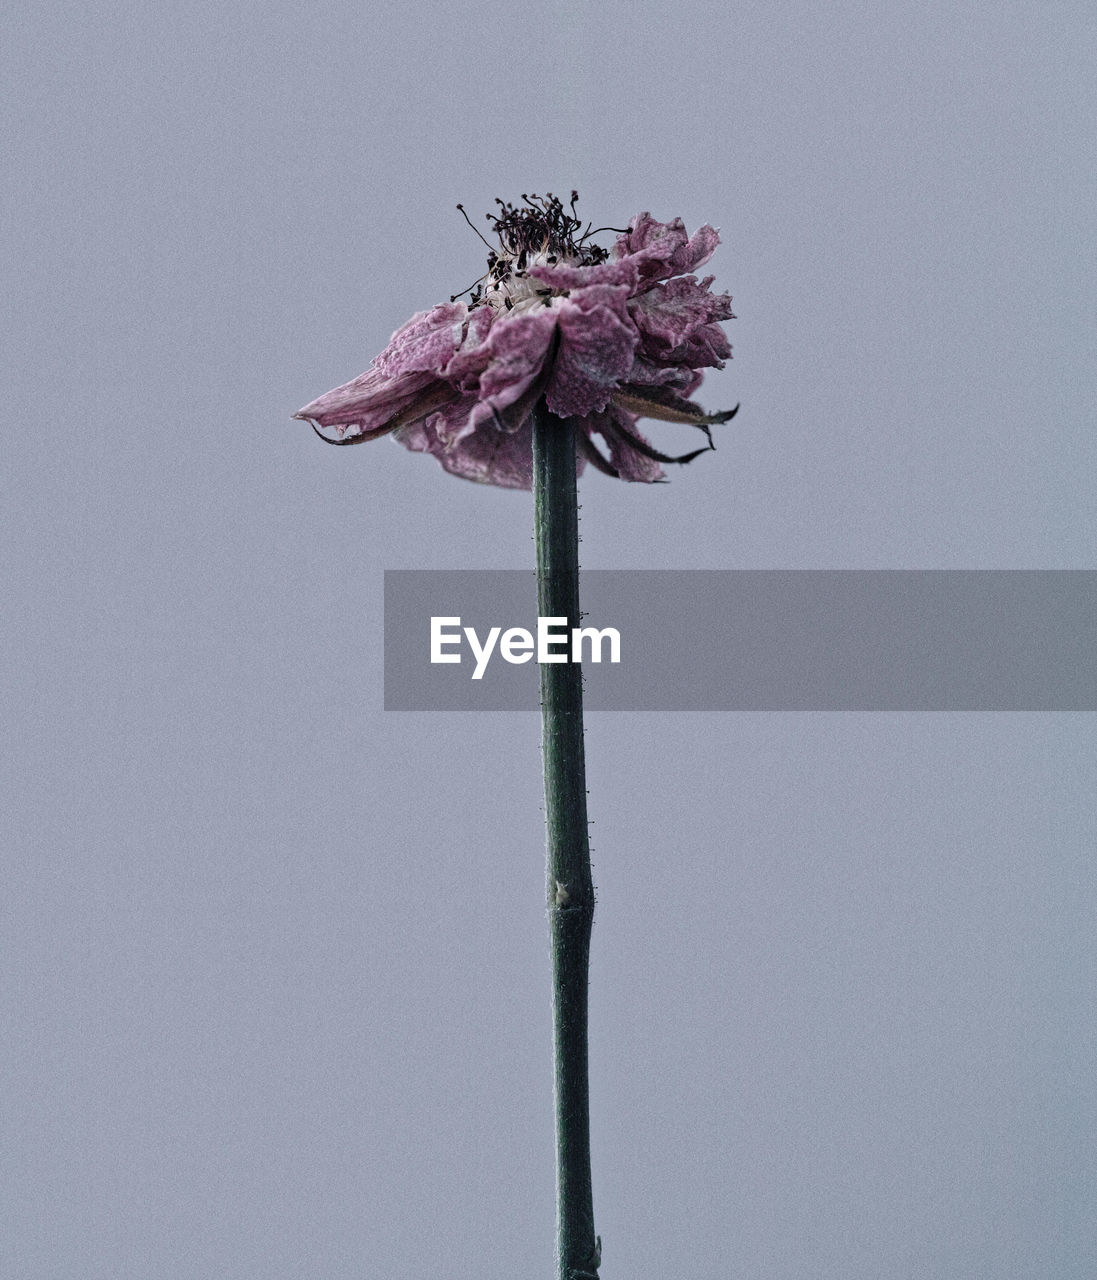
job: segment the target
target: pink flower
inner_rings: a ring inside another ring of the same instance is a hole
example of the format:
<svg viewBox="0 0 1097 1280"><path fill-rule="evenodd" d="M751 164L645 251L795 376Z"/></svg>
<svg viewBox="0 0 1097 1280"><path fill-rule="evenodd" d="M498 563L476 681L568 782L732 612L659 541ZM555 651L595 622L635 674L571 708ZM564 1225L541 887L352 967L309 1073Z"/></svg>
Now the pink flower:
<svg viewBox="0 0 1097 1280"><path fill-rule="evenodd" d="M390 434L410 450L432 454L449 473L480 482L529 490L532 479L532 409L542 397L549 412L575 421L579 472L589 462L604 473L632 481L652 482L664 478L660 463L685 463L712 447L708 427L731 419L736 410L709 415L689 399L707 367L723 368L732 351L719 322L732 318L729 296L711 293L712 276L699 280L691 273L710 258L720 239L709 225L688 238L680 218L663 225L644 213L633 218L610 252L589 242L590 228L580 236L573 192L569 214L557 197L524 197L521 208L499 202L501 214L490 218L500 243L467 304L454 299L411 317L362 375L309 403L295 417L336 432L337 439L316 432L331 444L356 444ZM635 426L639 416L692 424L706 432L705 447L674 458L654 450ZM593 442L600 435L606 454Z"/></svg>

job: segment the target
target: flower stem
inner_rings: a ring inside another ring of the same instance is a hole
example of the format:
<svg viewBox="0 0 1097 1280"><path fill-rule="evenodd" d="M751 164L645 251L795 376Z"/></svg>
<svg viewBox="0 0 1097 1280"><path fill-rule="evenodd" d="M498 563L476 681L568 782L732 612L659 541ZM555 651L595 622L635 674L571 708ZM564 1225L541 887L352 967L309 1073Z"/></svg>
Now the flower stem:
<svg viewBox="0 0 1097 1280"><path fill-rule="evenodd" d="M562 1280L596 1280L601 1246L594 1232L590 1153L587 1021L588 963L594 903L587 824L581 666L563 661L541 665L542 736L547 834L548 894L553 972L553 1006L558 1278ZM578 586L578 532L575 425L548 412L542 401L533 412L533 461L539 616L566 619L568 632L580 625Z"/></svg>

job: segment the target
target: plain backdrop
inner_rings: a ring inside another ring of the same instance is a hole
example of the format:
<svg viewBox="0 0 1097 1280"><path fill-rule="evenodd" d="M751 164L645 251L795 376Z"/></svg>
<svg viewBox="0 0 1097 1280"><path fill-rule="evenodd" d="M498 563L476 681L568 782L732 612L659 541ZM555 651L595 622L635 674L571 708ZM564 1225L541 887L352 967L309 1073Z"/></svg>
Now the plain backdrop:
<svg viewBox="0 0 1097 1280"><path fill-rule="evenodd" d="M382 570L532 566L530 496L462 483L387 440L348 451L324 448L292 412L363 369L399 324L473 282L487 254L454 208L578 187L583 216L617 227L642 210L722 230L711 271L734 298L733 361L697 394L706 407L744 406L711 453L654 489L589 475L581 482L583 562L589 568L1095 568L1094 222L1097 20L1089 3L716 1L394 4L43 2L9 15L4 45L2 716L0 1273L11 1280L251 1280L551 1276L553 1228L549 988L537 715L384 713L381 709ZM591 716L587 744L598 906L591 992L595 1204L606 1278L1025 1280L1097 1275L1097 830L1093 715L631 714ZM649 423L664 450L690 448L689 429Z"/></svg>

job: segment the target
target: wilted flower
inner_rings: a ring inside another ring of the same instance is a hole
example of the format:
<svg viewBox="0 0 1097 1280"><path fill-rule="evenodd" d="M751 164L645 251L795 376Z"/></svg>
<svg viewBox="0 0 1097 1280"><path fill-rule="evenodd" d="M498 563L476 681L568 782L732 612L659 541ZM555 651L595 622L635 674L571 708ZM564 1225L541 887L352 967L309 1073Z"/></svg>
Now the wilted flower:
<svg viewBox="0 0 1097 1280"><path fill-rule="evenodd" d="M707 367L722 368L732 350L718 322L732 318L729 296L710 293L712 278L687 274L709 260L720 239L710 225L688 238L680 218L663 225L644 212L631 220L610 252L589 242L590 229L580 235L573 191L569 214L557 197L524 197L521 208L498 201L502 213L490 218L500 243L488 258L488 270L466 304L455 298L416 315L398 331L365 373L306 405L295 417L338 432L331 444L358 444L390 433L408 449L432 454L452 475L511 488L532 487L532 409L542 397L549 412L575 421L579 472L587 462L611 476L648 483L663 478L660 462L687 462L713 445L674 458L654 450L635 427L638 416L691 424L703 430L730 419L736 410L709 415L689 399ZM605 442L608 457L593 443L595 433Z"/></svg>

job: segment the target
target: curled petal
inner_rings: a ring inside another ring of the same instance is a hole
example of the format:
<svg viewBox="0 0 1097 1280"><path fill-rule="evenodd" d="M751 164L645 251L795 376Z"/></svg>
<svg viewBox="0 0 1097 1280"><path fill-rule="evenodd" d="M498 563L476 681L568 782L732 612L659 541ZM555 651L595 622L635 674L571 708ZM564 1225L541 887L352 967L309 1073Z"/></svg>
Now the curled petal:
<svg viewBox="0 0 1097 1280"><path fill-rule="evenodd" d="M640 349L647 358L657 361L695 367L702 365L722 367L722 360L731 355L731 349L723 332L714 321L730 317L730 298L726 295L712 295L705 282L700 285L693 276L686 276L655 284L647 291L629 300L629 312L641 336Z"/></svg>
<svg viewBox="0 0 1097 1280"><path fill-rule="evenodd" d="M575 434L577 455L585 461L591 463L595 469L612 478L620 478L620 473L600 451L594 443L586 429L580 429Z"/></svg>
<svg viewBox="0 0 1097 1280"><path fill-rule="evenodd" d="M397 379L384 378L374 367L354 380L325 394L304 407L294 417L324 426L337 426L344 432L351 426L359 428L357 434L385 434L393 428L388 424L402 412L413 408L425 391L438 385L438 379L427 373L413 373Z"/></svg>
<svg viewBox="0 0 1097 1280"><path fill-rule="evenodd" d="M497 430L508 433L516 432L525 424L538 400L544 395L546 385L554 367L556 355L560 344L560 330L554 327L541 369L524 390L513 400L505 404L494 401L481 401L474 406L470 419L471 426L476 428L491 422Z"/></svg>
<svg viewBox="0 0 1097 1280"><path fill-rule="evenodd" d="M697 369L707 367L724 368L726 360L730 358L732 349L723 330L716 324L707 324L695 330L681 350L681 358L691 367Z"/></svg>
<svg viewBox="0 0 1097 1280"><path fill-rule="evenodd" d="M700 406L665 387L622 384L613 396L613 403L630 414L667 421L704 427L726 423L736 415L739 405L728 411L706 414Z"/></svg>
<svg viewBox="0 0 1097 1280"><path fill-rule="evenodd" d="M556 336L556 312L546 308L534 312L515 316L493 326L486 343L492 361L480 376L478 396L481 402L491 410L501 411L520 399L541 374Z"/></svg>
<svg viewBox="0 0 1097 1280"><path fill-rule="evenodd" d="M639 268L635 261L627 258L589 266L573 266L564 264L536 266L529 268L528 275L539 280L555 291L569 291L596 285L612 285L625 287L629 293L634 292L639 282Z"/></svg>
<svg viewBox="0 0 1097 1280"><path fill-rule="evenodd" d="M627 290L623 287L599 285L577 291L556 310L561 336L560 346L546 393L546 404L551 411L561 416L581 416L604 409L617 383L630 371L638 340L637 330L626 312Z"/></svg>
<svg viewBox="0 0 1097 1280"><path fill-rule="evenodd" d="M631 220L628 231L617 240L616 252L618 257L635 256L642 280L658 280L691 272L709 260L719 243L719 233L709 225L702 226L692 238L687 237L682 219L676 218L665 224L658 222L645 212Z"/></svg>
<svg viewBox="0 0 1097 1280"><path fill-rule="evenodd" d="M487 341L492 326L496 318L496 314L491 307L481 307L472 311L468 318L460 348L456 351L443 370L443 376L462 391L476 393L481 375L488 367L492 359L492 353Z"/></svg>
<svg viewBox="0 0 1097 1280"><path fill-rule="evenodd" d="M446 383L435 383L430 390L416 396L414 400L395 413L379 426L344 435L339 440L323 435L317 424L323 420L311 415L304 410L293 416L309 421L317 435L327 443L343 445L357 444L376 439L395 431L406 425L420 420L442 407L456 401L459 397ZM347 426L336 424L339 432L346 432Z"/></svg>
<svg viewBox="0 0 1097 1280"><path fill-rule="evenodd" d="M555 333L556 313L546 308L529 313L516 315L494 325L485 344L490 357L490 364L479 379L479 391L481 398L501 397L513 390L510 400L516 398L540 372Z"/></svg>
<svg viewBox="0 0 1097 1280"><path fill-rule="evenodd" d="M620 478L631 482L652 483L665 479L665 474L657 458L652 457L650 446L635 428L634 418L611 404L604 412L593 416L589 421L589 429L601 435L608 448L610 465ZM637 448L638 443L648 448Z"/></svg>
<svg viewBox="0 0 1097 1280"><path fill-rule="evenodd" d="M439 304L427 311L418 313L395 333L386 348L373 360L373 367L383 376L392 377L418 371L441 372L460 348L465 334L465 322L469 311L463 302Z"/></svg>
<svg viewBox="0 0 1097 1280"><path fill-rule="evenodd" d="M615 429L621 441L626 448L656 462L686 464L705 452L714 450L711 434L704 428L707 439L707 445L683 455L671 456L654 449L644 437L632 426L627 425L623 419L619 419L615 425Z"/></svg>
<svg viewBox="0 0 1097 1280"><path fill-rule="evenodd" d="M463 304L444 304L416 315L395 333L386 348L376 357L367 371L306 405L294 416L327 427L338 427L342 436L355 427L354 438L374 439L454 398L456 392L439 378L441 370L449 364L463 339L467 310Z"/></svg>
<svg viewBox="0 0 1097 1280"><path fill-rule="evenodd" d="M486 425L465 434L455 448L439 431L440 414L397 432L395 437L410 450L432 454L448 473L476 482L514 489L530 489L532 485L532 427L529 417L517 431L507 433Z"/></svg>

